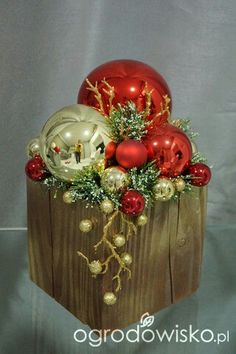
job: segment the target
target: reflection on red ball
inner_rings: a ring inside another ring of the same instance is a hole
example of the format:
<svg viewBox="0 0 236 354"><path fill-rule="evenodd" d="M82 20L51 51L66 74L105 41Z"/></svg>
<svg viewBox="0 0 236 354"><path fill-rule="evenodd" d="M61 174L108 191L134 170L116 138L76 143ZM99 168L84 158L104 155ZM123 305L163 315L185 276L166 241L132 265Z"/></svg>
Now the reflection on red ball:
<svg viewBox="0 0 236 354"><path fill-rule="evenodd" d="M26 175L31 179L35 181L41 181L45 179L47 177L48 173L45 168L45 164L41 157L42 156L36 155L34 157L29 160L26 164L25 169Z"/></svg>
<svg viewBox="0 0 236 354"><path fill-rule="evenodd" d="M145 201L143 196L138 192L134 190L129 190L123 194L121 201L121 211L126 214L135 216L141 214L144 209L145 205Z"/></svg>
<svg viewBox="0 0 236 354"><path fill-rule="evenodd" d="M192 178L190 183L195 186L204 186L208 184L211 178L211 172L210 168L206 165L202 163L196 163L192 165L191 165L188 170L188 174L191 175Z"/></svg>
<svg viewBox="0 0 236 354"><path fill-rule="evenodd" d="M110 159L114 158L115 156L117 145L115 142L111 141L106 145L105 150L105 158L109 160Z"/></svg>
<svg viewBox="0 0 236 354"><path fill-rule="evenodd" d="M153 130L147 135L143 141L148 151L148 160L155 160L157 168L159 168L162 176L175 177L181 174L190 164L191 157L192 155L191 142L183 131L176 127L170 124L165 124L165 125L158 127Z"/></svg>
<svg viewBox="0 0 236 354"><path fill-rule="evenodd" d="M151 114L152 115L161 111L161 104L164 104L163 96L168 95L171 99L171 94L167 84L162 76L150 66L142 62L134 60L112 60L96 68L88 75L88 79L93 85L97 82L99 91L101 94L104 107L106 114L109 114L109 96L103 91L108 89L103 82L104 78L115 89L115 96L113 100L113 105L115 106L119 103L123 105L132 100L136 105L138 110L141 111L145 109L145 84L146 82L148 91L152 91ZM88 85L85 80L80 89L78 96L78 103L84 104L93 107L100 108L93 92L88 90Z"/></svg>
<svg viewBox="0 0 236 354"><path fill-rule="evenodd" d="M129 169L135 167L140 167L146 163L147 159L147 150L145 146L144 146L142 142L135 140L127 139L129 140L125 140L118 145L116 152L116 159L120 166L125 167L123 168Z"/></svg>

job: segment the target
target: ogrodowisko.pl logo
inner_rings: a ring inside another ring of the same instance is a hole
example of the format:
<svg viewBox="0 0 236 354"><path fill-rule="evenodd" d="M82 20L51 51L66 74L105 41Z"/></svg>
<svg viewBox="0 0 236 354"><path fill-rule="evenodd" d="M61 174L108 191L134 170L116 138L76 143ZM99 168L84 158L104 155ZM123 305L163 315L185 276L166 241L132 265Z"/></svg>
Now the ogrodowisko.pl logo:
<svg viewBox="0 0 236 354"><path fill-rule="evenodd" d="M74 340L78 343L88 342L91 347L99 347L102 343L106 342L108 336L113 342L118 343L125 341L130 343L147 342L147 343L156 341L161 342L191 343L193 342L201 343L214 343L218 345L230 341L230 333L229 329L224 332L215 332L211 329L208 328L202 329L193 328L191 324L186 328L182 328L177 324L170 330L161 330L148 328L154 324L154 316L150 316L148 312L141 316L140 323L134 328L124 332L122 329L108 330L110 329L100 330L95 329L88 332L82 329L77 329L74 333Z"/></svg>

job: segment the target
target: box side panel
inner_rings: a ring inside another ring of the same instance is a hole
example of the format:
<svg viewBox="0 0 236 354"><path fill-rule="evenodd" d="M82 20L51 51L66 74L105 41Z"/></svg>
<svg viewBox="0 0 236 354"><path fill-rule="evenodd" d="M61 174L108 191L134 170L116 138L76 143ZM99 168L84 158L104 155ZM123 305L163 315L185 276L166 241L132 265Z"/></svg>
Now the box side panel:
<svg viewBox="0 0 236 354"><path fill-rule="evenodd" d="M96 209L86 208L84 202L78 202L71 204L65 204L62 199L62 194L58 193L57 199L51 199L53 247L54 290L55 299L75 316L85 323L95 328L101 323L102 300L99 295L102 293L102 283L99 275L95 280L91 275L86 262L83 258L78 256L77 251L83 252L91 261L100 256L94 254L93 246L102 230L103 221L97 219L103 217L102 214L97 212ZM92 215L94 218L95 226L93 230L87 234L80 231L79 224L82 219L90 219ZM100 249L101 255L104 250Z"/></svg>
<svg viewBox="0 0 236 354"><path fill-rule="evenodd" d="M53 282L52 275L53 277L52 264L52 246L51 233L50 210L50 198L49 193L41 183L36 183L27 178L27 203L28 225L28 235L29 257L30 276L33 281L50 295L53 296Z"/></svg>
<svg viewBox="0 0 236 354"><path fill-rule="evenodd" d="M168 217L169 203L165 203L157 202L153 207L147 210L148 222L145 226L138 229L138 234L130 239L123 250L131 254L133 258L133 262L131 266L132 278L128 281L126 273L121 276L122 284L122 289L119 295L117 303L111 307L103 305L103 312L101 327L113 329L125 327L132 323L139 321L142 315L147 312L152 314L165 307L169 306L172 302L169 257L169 222ZM109 289L111 278L111 274L104 279L104 285Z"/></svg>
<svg viewBox="0 0 236 354"><path fill-rule="evenodd" d="M203 236L205 223L206 203L206 189L195 187L192 193L182 195L179 201L178 216L178 225L175 233L171 231L171 251L170 256L171 272L173 299L173 303L193 293L199 287L202 258L203 242Z"/></svg>

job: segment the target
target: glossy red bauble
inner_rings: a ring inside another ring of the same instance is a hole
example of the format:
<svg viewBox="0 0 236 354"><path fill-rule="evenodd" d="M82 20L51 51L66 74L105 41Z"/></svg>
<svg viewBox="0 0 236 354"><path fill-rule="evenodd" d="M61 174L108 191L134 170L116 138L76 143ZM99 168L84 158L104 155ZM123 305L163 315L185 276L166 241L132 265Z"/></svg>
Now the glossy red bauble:
<svg viewBox="0 0 236 354"><path fill-rule="evenodd" d="M159 169L162 176L175 177L183 173L186 168L189 167L192 154L191 143L189 139L183 131L176 127L170 124L165 124L165 125L158 127L154 129L147 135L143 141L148 151L148 160L155 160L157 168Z"/></svg>
<svg viewBox="0 0 236 354"><path fill-rule="evenodd" d="M26 164L25 169L26 175L31 179L35 181L41 181L45 179L48 175L48 171L46 171L46 169L45 164L40 155L35 155L34 157L29 160Z"/></svg>
<svg viewBox="0 0 236 354"><path fill-rule="evenodd" d="M211 172L210 168L206 165L202 163L196 163L192 165L191 165L188 170L188 174L191 175L192 178L190 183L195 186L200 186L198 187L204 186L208 184L211 178Z"/></svg>
<svg viewBox="0 0 236 354"><path fill-rule="evenodd" d="M144 146L142 142L135 140L127 139L129 140L125 140L118 145L116 152L116 159L120 166L125 167L123 168L129 169L135 167L140 167L146 163L147 159L147 150L145 146Z"/></svg>
<svg viewBox="0 0 236 354"><path fill-rule="evenodd" d="M104 107L106 113L109 114L109 96L103 91L108 89L103 82L104 78L115 89L115 96L113 100L113 105L115 106L119 103L123 105L132 100L136 105L139 111L145 110L145 104L146 100L145 93L145 83L147 83L147 90L152 91L151 116L158 112L160 112L161 106L164 102L163 96L167 95L167 96L171 97L170 91L166 82L160 74L150 66L142 62L134 60L112 60L96 68L88 75L88 79L93 85L97 82L99 91L101 94ZM83 104L97 108L99 107L98 103L93 92L89 91L87 82L84 81L79 91L78 98L78 103Z"/></svg>
<svg viewBox="0 0 236 354"><path fill-rule="evenodd" d="M126 214L129 215L134 215L132 216L139 215L144 209L145 205L145 201L143 196L138 192L134 190L129 190L123 194L121 201L121 211Z"/></svg>
<svg viewBox="0 0 236 354"><path fill-rule="evenodd" d="M115 142L111 141L106 145L105 150L105 158L109 160L110 159L111 159L115 157L116 150L117 148L117 144Z"/></svg>

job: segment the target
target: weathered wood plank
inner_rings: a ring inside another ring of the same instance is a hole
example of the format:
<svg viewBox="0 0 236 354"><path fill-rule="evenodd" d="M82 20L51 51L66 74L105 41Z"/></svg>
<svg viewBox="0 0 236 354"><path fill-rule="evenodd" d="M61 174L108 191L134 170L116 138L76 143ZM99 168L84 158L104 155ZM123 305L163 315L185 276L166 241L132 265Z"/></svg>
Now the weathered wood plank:
<svg viewBox="0 0 236 354"><path fill-rule="evenodd" d="M102 246L95 255L93 246L101 237L106 219L98 208L86 208L84 201L69 205L64 203L60 191L56 199L46 196L40 184L29 182L28 192L29 196L28 205L36 205L36 209L30 208L29 217L29 233L30 259L32 279L48 293L49 270L53 271L53 296L60 303L83 322L88 324L92 328L103 329L107 328L112 329L125 327L139 320L142 314L146 312L152 314L176 301L189 295L196 290L199 284L202 257L203 237L206 208L206 189L197 188L193 196L186 194L182 196L179 202L158 202L151 208L147 210L148 220L147 225L139 229L138 234L130 239L121 251L128 251L133 256L132 273L132 279L128 280L126 274L122 275L122 288L116 304L112 306L108 306L103 303L103 293L112 290L111 283L111 278L116 269L113 262L109 272L94 279L91 274L84 259L77 255L78 249L87 255L90 260L97 259L104 259L108 253ZM80 220L93 217L95 221L95 228L88 234L82 233L79 229ZM118 218L110 231L111 235L120 231L120 222ZM45 264L43 269L42 260ZM50 230L52 235L50 240Z"/></svg>
<svg viewBox="0 0 236 354"><path fill-rule="evenodd" d="M193 193L182 195L179 201L178 214L178 220L176 230L171 230L171 252L170 256L173 298L173 303L193 293L199 286L202 257L204 224L205 217L204 215L206 211L205 205L206 201L205 197L206 191L205 189L195 187Z"/></svg>
<svg viewBox="0 0 236 354"><path fill-rule="evenodd" d="M50 213L49 193L42 184L34 182L27 178L27 202L28 224L28 232L29 260L30 276L33 281L50 295L53 296L53 280L52 257L52 247Z"/></svg>
<svg viewBox="0 0 236 354"><path fill-rule="evenodd" d="M95 209L86 208L84 202L80 202L70 205L66 204L62 201L62 197L59 192L57 199L51 199L53 206L51 213L53 241L53 257L54 279L54 293L55 299L71 312L83 322L88 324L92 327L96 328L101 321L102 303L102 299L98 295L102 293L102 285L101 278L94 279L89 271L85 260L77 255L77 250L81 251L90 257L94 257L93 250L93 245L96 241L98 234L101 234L102 223L98 223L96 228L88 234L83 234L79 229L79 224L82 219L91 218L92 214L96 219L101 218L101 214Z"/></svg>
<svg viewBox="0 0 236 354"><path fill-rule="evenodd" d="M148 210L147 213L149 221L145 227L139 228L138 234L130 239L124 249L133 256L133 263L131 267L132 275L131 281L127 279L126 274L122 278L123 286L116 304L110 307L103 304L102 319L101 328L122 328L132 323L139 321L142 314L147 312L154 313L162 308L171 304L170 274L169 261L168 221L166 215L168 212L168 203L156 203L155 207ZM110 286L110 275L106 280L106 286Z"/></svg>

